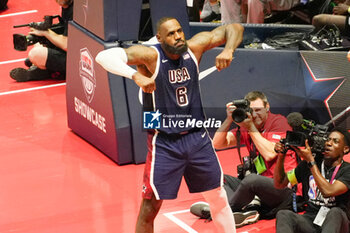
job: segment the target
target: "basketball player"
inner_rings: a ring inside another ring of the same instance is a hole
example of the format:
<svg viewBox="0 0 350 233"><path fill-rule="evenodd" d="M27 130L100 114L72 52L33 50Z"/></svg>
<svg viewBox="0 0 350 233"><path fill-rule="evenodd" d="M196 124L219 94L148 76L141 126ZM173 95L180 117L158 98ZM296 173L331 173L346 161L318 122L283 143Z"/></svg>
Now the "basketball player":
<svg viewBox="0 0 350 233"><path fill-rule="evenodd" d="M148 133L148 153L145 167L143 191L143 199L136 226L137 233L154 231L154 220L164 199L176 199L182 176L184 176L190 192L201 192L210 205L211 215L219 233L236 232L233 216L227 201L226 193L222 187L223 183L223 174L220 165L208 134L203 127L197 127L205 118L200 97L198 73L198 65L204 52L212 48L226 43L224 49L216 58L215 64L219 71L229 66L233 58L233 53L242 40L243 34L243 27L238 24L223 25L209 32L200 32L187 41L181 26L175 18L161 18L157 24L157 38L160 44L150 47L136 45L126 49L120 48L113 48L102 51L96 56L96 61L104 67L109 72L134 80L137 85L141 87L146 94L143 107L149 107L148 103L152 104L152 111L155 111L154 118L161 116L172 126L161 125L159 129L154 130ZM137 72L128 65L137 65Z"/></svg>

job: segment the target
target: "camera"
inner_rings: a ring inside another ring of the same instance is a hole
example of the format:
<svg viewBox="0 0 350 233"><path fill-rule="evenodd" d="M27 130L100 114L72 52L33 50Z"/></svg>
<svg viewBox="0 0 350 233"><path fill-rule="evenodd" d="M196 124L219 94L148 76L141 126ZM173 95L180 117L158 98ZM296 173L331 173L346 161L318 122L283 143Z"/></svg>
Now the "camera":
<svg viewBox="0 0 350 233"><path fill-rule="evenodd" d="M251 161L250 156L246 156L242 158L242 164L237 165L237 170L238 178L242 180L246 175L250 174L253 166Z"/></svg>
<svg viewBox="0 0 350 233"><path fill-rule="evenodd" d="M41 37L34 35L26 35L28 36L21 34L14 34L13 37L14 49L18 51L26 51L28 46L32 45L38 42L42 44L49 44L49 42L45 37Z"/></svg>
<svg viewBox="0 0 350 233"><path fill-rule="evenodd" d="M302 123L298 129L291 131L287 131L286 138L281 141L286 147L290 146L294 146L298 147L301 146L305 146L305 140L308 139L309 146L311 147L312 152L316 153L320 153L324 151L325 142L327 141L328 133L328 126L324 125L317 124L313 121L312 120L308 120L302 119Z"/></svg>
<svg viewBox="0 0 350 233"><path fill-rule="evenodd" d="M250 101L246 99L239 99L241 100L236 100L232 101L234 106L236 106L236 108L232 113L232 117L235 122L239 123L243 121L247 118L247 112L251 112L250 103Z"/></svg>
<svg viewBox="0 0 350 233"><path fill-rule="evenodd" d="M38 30L46 30L50 29L54 31L59 34L63 33L64 28L61 24L62 18L58 15L54 15L56 16L44 16L44 21L40 22L32 22L28 24L19 25L15 25L14 28L26 27L30 27L34 28ZM26 51L28 46L32 45L38 42L45 45L49 47L53 47L53 45L47 38L30 34L29 35L19 34L13 34L13 39L14 49L18 51ZM58 17L60 21L61 22L57 24L53 24L53 19Z"/></svg>
<svg viewBox="0 0 350 233"><path fill-rule="evenodd" d="M244 156L242 159L242 164L237 165L237 172L238 178L242 180L244 177L252 173L257 173L256 170L255 166L253 162L252 157L251 155L247 156Z"/></svg>

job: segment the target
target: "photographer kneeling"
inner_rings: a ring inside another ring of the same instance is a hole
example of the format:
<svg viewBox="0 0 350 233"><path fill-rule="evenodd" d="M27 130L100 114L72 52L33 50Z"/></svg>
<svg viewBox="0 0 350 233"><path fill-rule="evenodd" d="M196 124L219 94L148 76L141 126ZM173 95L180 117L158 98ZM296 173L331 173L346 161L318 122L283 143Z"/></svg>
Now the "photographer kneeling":
<svg viewBox="0 0 350 233"><path fill-rule="evenodd" d="M41 80L53 78L65 79L66 71L66 53L67 49L68 21L73 20L73 0L56 0L57 4L58 4L62 7L62 11L61 16L64 29L63 34L58 34L51 29L43 30L39 30L31 28L30 34L41 37L44 37L53 44L53 47L46 47L40 43L36 43L33 48L29 51L28 56L24 64L29 67L28 69L20 68L16 68L10 71L10 77L19 82L22 82L34 80Z"/></svg>
<svg viewBox="0 0 350 233"><path fill-rule="evenodd" d="M258 174L250 174L240 179L229 175L225 175L224 186L227 192L229 203L235 216L236 227L240 227L257 221L260 213L262 218L273 218L279 209L285 209L292 208L293 190L288 188L280 190L274 188L273 177L273 173L277 158L277 154L274 150L275 143L286 136L286 131L291 130L286 118L281 115L271 113L269 104L266 96L262 92L256 91L251 91L244 98L249 101L248 111L246 113L246 119L236 119L236 122L232 117L232 112L237 109L232 102L227 104L227 118L216 132L213 139L213 144L216 149L220 149L229 148L235 146L239 148L240 144L245 144L250 154L248 161L254 161L251 167L254 167ZM191 212L200 217L205 218L208 214L209 206L202 202L191 205ZM289 151L285 159L285 167L291 170L297 166L297 161L294 151ZM252 211L249 204L257 197L260 199L259 208ZM232 123L236 123L240 129L237 128L230 130Z"/></svg>
<svg viewBox="0 0 350 233"><path fill-rule="evenodd" d="M294 170L290 171L286 174L283 165L283 161L285 157L285 149L283 144L277 143L275 149L279 152L277 163L275 169L274 180L276 188L285 188L289 183L294 184L299 183L303 183L303 189L308 190L309 200L304 214L300 215L289 210L282 210L277 213L276 220L276 233L290 233L294 232L305 233L323 232L324 233L349 233L350 205L350 163L343 161L343 156L349 152L350 148L350 135L347 130L340 128L335 128L330 133L324 147L324 152L313 154L307 140L305 142L305 147L299 147L291 146L303 160Z"/></svg>

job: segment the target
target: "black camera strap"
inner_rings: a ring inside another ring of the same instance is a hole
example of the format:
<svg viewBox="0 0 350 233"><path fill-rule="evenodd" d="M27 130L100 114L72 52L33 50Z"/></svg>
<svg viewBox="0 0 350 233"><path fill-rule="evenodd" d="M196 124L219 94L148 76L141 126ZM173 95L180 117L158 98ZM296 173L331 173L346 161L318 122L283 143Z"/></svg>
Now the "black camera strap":
<svg viewBox="0 0 350 233"><path fill-rule="evenodd" d="M241 153L240 149L241 145L240 141L241 141L240 135L241 136L240 126L238 126L238 128L236 132L236 138L237 144L236 146L238 151L239 157L241 164L243 164Z"/></svg>
<svg viewBox="0 0 350 233"><path fill-rule="evenodd" d="M251 138L250 141L251 139L252 151L250 154L251 159L254 160L256 157L260 155L260 152L259 155L257 155L257 150L255 145L252 140Z"/></svg>
<svg viewBox="0 0 350 233"><path fill-rule="evenodd" d="M241 164L243 164L243 162L240 149L241 147L241 135L240 126L238 126L238 128L236 132L236 139L237 143L236 143L237 145L236 146L238 151L239 157ZM250 158L253 159L257 157L257 150L255 145L251 140L252 150L249 154Z"/></svg>

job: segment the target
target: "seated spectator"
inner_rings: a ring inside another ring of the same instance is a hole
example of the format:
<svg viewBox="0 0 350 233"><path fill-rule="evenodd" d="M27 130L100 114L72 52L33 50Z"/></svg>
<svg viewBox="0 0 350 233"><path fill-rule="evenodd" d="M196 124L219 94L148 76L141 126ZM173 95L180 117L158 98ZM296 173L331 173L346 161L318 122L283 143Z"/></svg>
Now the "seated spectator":
<svg viewBox="0 0 350 233"><path fill-rule="evenodd" d="M312 20L312 24L315 26L316 30L320 30L322 28L327 25L336 25L340 30L343 35L350 35L350 24L349 20L350 8L350 0L347 0L343 3L338 3L333 9L333 14L321 14L314 16Z"/></svg>
<svg viewBox="0 0 350 233"><path fill-rule="evenodd" d="M220 149L229 148L235 146L239 147L241 143L245 145L250 153L249 158L253 160L251 174L245 176L240 179L229 175L225 175L224 187L228 196L229 203L231 207L235 219L236 227L240 227L250 223L256 222L261 214L263 218L273 218L279 209L292 209L293 189L287 188L281 190L274 188L273 179L273 173L277 158L277 154L274 150L275 143L286 136L286 131L291 130L286 118L281 115L270 113L270 106L266 96L261 91L251 91L244 98L250 102L251 113L247 112L247 118L241 122L235 122L232 117L232 113L236 108L231 101L227 106L227 118L216 132L213 139L213 144L216 149ZM202 202L191 205L191 212L200 217L204 218L209 216L209 206ZM285 167L292 169L297 166L297 161L294 152L289 151L285 161ZM229 130L233 122L240 126L240 130L237 129ZM253 169L259 174L253 174ZM256 209L252 208L255 204Z"/></svg>
<svg viewBox="0 0 350 233"><path fill-rule="evenodd" d="M275 187L284 189L289 183L293 184L302 183L304 188L308 190L309 201L307 203L306 212L302 215L298 214L289 210L281 210L277 213L276 220L276 233L291 233L295 232L304 233L312 232L335 233L349 233L350 201L350 163L343 161L344 155L348 153L350 149L350 135L347 130L340 128L333 129L325 143L325 150L320 154L313 154L307 140L304 147L292 147L303 160L294 170L290 171L286 174L282 164L285 157L284 151L284 146L277 142L275 149L278 153L278 158L275 169L274 179Z"/></svg>
<svg viewBox="0 0 350 233"><path fill-rule="evenodd" d="M264 23L264 19L267 14L272 11L283 11L288 10L300 3L300 0L242 0L241 5L242 22L245 23Z"/></svg>
<svg viewBox="0 0 350 233"><path fill-rule="evenodd" d="M205 0L203 6L202 13L201 11L200 18L203 23L204 22L220 21L221 19L220 5L218 0Z"/></svg>
<svg viewBox="0 0 350 233"><path fill-rule="evenodd" d="M240 7L241 0L220 0L221 10L220 8L221 16L221 22L224 24L235 23L239 23L243 22L241 16L241 5Z"/></svg>
<svg viewBox="0 0 350 233"><path fill-rule="evenodd" d="M240 0L220 0L221 8L221 22L224 24L237 22L242 23L264 23L264 18L272 12L270 11L283 11L288 10L298 4L300 0Z"/></svg>
<svg viewBox="0 0 350 233"><path fill-rule="evenodd" d="M10 77L18 82L22 82L34 80L42 80L46 79L55 78L65 79L66 71L66 54L68 42L67 43L68 27L68 21L73 19L73 0L56 0L57 4L59 4L62 8L62 18L64 29L63 34L58 34L51 29L45 30L39 30L31 28L30 34L44 37L52 43L54 47L47 47L40 43L36 43L33 48L29 51L28 56L24 64L29 67L28 69L20 68L16 68L10 71Z"/></svg>

